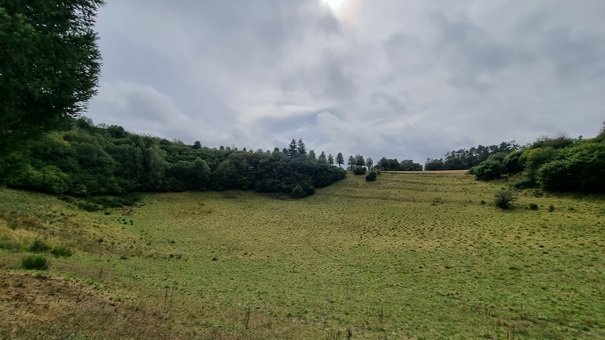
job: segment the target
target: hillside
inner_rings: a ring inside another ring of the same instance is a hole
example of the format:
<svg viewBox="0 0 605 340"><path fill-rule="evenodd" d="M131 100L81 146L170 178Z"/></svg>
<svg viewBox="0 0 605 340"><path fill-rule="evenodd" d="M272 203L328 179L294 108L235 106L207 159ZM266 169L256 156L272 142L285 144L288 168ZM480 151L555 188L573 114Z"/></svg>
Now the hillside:
<svg viewBox="0 0 605 340"><path fill-rule="evenodd" d="M272 339L533 338L605 338L605 270L605 213L602 196L548 196L532 190L519 192L514 210L502 211L490 205L495 191L508 184L502 181L478 182L464 172L428 172L420 173L383 173L376 182L366 182L363 177L351 175L305 199L286 200L247 191L199 192L145 194L138 206L86 212L51 195L0 188L0 315L0 338L149 338ZM52 247L68 247L74 255L56 258L45 252L51 263L47 271L20 270L20 262L36 239ZM533 202L537 210L526 208Z"/></svg>

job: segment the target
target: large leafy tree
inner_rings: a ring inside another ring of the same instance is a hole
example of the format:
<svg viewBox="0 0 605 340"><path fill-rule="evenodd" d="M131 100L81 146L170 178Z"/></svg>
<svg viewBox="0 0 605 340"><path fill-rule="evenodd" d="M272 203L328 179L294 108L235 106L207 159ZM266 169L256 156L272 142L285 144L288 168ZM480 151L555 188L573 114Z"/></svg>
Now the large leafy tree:
<svg viewBox="0 0 605 340"><path fill-rule="evenodd" d="M0 0L0 154L15 147L18 143L56 127L67 117L74 117L85 109L87 101L96 94L101 59L97 44L97 36L93 29L97 9L104 4L104 0Z"/></svg>

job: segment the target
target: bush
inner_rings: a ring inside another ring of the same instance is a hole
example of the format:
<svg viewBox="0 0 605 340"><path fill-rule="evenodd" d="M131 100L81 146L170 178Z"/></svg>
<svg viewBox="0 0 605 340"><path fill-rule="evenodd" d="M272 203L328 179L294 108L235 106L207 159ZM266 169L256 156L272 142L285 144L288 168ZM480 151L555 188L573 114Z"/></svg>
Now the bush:
<svg viewBox="0 0 605 340"><path fill-rule="evenodd" d="M39 239L35 239L31 246L30 245L29 251L34 252L45 252L50 250L50 246L46 244L46 243Z"/></svg>
<svg viewBox="0 0 605 340"><path fill-rule="evenodd" d="M353 169L354 174L357 175L362 175L366 174L366 169L364 167L360 166L355 166Z"/></svg>
<svg viewBox="0 0 605 340"><path fill-rule="evenodd" d="M533 203L531 203L528 205L528 209L533 210L538 210L538 208L539 208L537 204Z"/></svg>
<svg viewBox="0 0 605 340"><path fill-rule="evenodd" d="M41 255L31 255L24 257L21 262L21 265L23 269L32 270L46 270L50 267L50 262L45 256Z"/></svg>
<svg viewBox="0 0 605 340"><path fill-rule="evenodd" d="M537 179L539 184L546 190L559 191L573 191L594 192L605 191L605 143L591 143L587 142L577 146L565 149L561 151L560 158L549 162L541 166L537 172Z"/></svg>
<svg viewBox="0 0 605 340"><path fill-rule="evenodd" d="M506 167L499 161L490 159L483 162L477 166L472 168L469 172L475 175L476 179L486 181L495 179L499 178L506 173Z"/></svg>
<svg viewBox="0 0 605 340"><path fill-rule="evenodd" d="M497 192L496 193L494 199L494 205L502 209L508 209L512 208L512 204L513 202L516 198L513 192L509 190L501 190Z"/></svg>
<svg viewBox="0 0 605 340"><path fill-rule="evenodd" d="M365 179L367 180L365 181L376 181L377 175L378 174L374 171L372 171L366 175Z"/></svg>
<svg viewBox="0 0 605 340"><path fill-rule="evenodd" d="M502 163L506 168L508 173L514 174L517 173L522 172L524 168L521 158L523 151L519 150L517 150L512 152L505 156Z"/></svg>

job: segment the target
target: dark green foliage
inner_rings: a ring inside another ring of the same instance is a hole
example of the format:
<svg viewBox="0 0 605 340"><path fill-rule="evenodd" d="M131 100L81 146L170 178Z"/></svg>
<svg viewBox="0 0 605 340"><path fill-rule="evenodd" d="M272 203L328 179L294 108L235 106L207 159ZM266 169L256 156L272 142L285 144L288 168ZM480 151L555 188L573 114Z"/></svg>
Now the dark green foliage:
<svg viewBox="0 0 605 340"><path fill-rule="evenodd" d="M523 177L511 185L514 189L521 189L539 186L544 190L555 191L605 192L605 143L599 137L592 139L579 139L575 140L564 136L554 138L542 138L524 149L512 152L503 157L501 162L504 167L504 172L495 161L499 161L491 157L476 167L472 168L470 172L482 180L497 178L504 174L514 174L523 172Z"/></svg>
<svg viewBox="0 0 605 340"><path fill-rule="evenodd" d="M545 164L556 159L558 155L559 151L558 151L551 147L544 148L531 148L525 149L520 159L523 162L524 166L525 173L530 179L535 180L537 179L538 172L540 168Z"/></svg>
<svg viewBox="0 0 605 340"><path fill-rule="evenodd" d="M471 169L470 173L475 175L477 180L491 180L500 178L507 171L503 164L499 161L490 159L483 162L479 165Z"/></svg>
<svg viewBox="0 0 605 340"><path fill-rule="evenodd" d="M366 180L367 181L376 181L377 177L377 173L374 171L372 171L368 173L368 176L367 174L365 178Z"/></svg>
<svg viewBox="0 0 605 340"><path fill-rule="evenodd" d="M46 252L50 250L52 248L40 239L35 239L31 246L29 247L29 251L34 252Z"/></svg>
<svg viewBox="0 0 605 340"><path fill-rule="evenodd" d="M36 255L29 255L23 258L22 257L21 266L22 268L28 270L46 270L48 269L50 265L50 261L43 255L39 255L35 254Z"/></svg>
<svg viewBox="0 0 605 340"><path fill-rule="evenodd" d="M301 186L297 184L292 190L290 194L292 198L300 198L305 196L304 192Z"/></svg>
<svg viewBox="0 0 605 340"><path fill-rule="evenodd" d="M89 212L94 212L102 210L104 208L100 205L84 201L80 201L76 204L79 209Z"/></svg>
<svg viewBox="0 0 605 340"><path fill-rule="evenodd" d="M337 155L336 159L336 163L337 163L339 167L344 164L344 158L342 154L342 153L339 152Z"/></svg>
<svg viewBox="0 0 605 340"><path fill-rule="evenodd" d="M349 156L347 163L349 170L353 170L353 168L355 165L355 160L354 156L350 155L352 156Z"/></svg>
<svg viewBox="0 0 605 340"><path fill-rule="evenodd" d="M468 165L467 164L462 158L456 157L446 158L444 165L445 170L461 170L468 169Z"/></svg>
<svg viewBox="0 0 605 340"><path fill-rule="evenodd" d="M448 152L445 156L445 160L443 164L443 169L448 170L462 170L471 168L478 165L492 156L499 153L505 155L519 149L519 144L518 146L514 140L510 142L503 142L498 145L485 146L481 145L467 149L463 149ZM441 169L431 169L434 170L443 170Z"/></svg>
<svg viewBox="0 0 605 340"><path fill-rule="evenodd" d="M158 138L131 134L116 126L94 126L90 120L84 117L73 121L65 130L50 133L33 143L30 152L16 152L11 155L14 167L0 161L0 169L8 169L7 174L0 172L1 179L11 187L34 189L62 195L63 199L87 211L93 211L133 204L138 200L127 193L151 191L218 190L240 189L289 194L296 185L300 185L305 195L312 195L316 187L324 187L346 176L346 171L330 165L324 156L317 160L307 155L302 140L294 144L292 159L278 150L273 152L255 151L238 151L230 148L214 149L203 147L195 148L190 145Z"/></svg>
<svg viewBox="0 0 605 340"><path fill-rule="evenodd" d="M531 146L532 149L541 148L563 149L571 146L576 142L571 138L565 135L561 135L553 138L549 137L542 137L535 141Z"/></svg>
<svg viewBox="0 0 605 340"><path fill-rule="evenodd" d="M413 162L413 160L405 160L400 162L396 159L389 159L382 157L375 166L379 169L386 171L422 171L423 167L421 164Z"/></svg>
<svg viewBox="0 0 605 340"><path fill-rule="evenodd" d="M53 255L58 258L59 257L69 257L73 255L73 254L72 250L64 246L58 246L56 247L55 247L49 252Z"/></svg>
<svg viewBox="0 0 605 340"><path fill-rule="evenodd" d="M399 171L421 171L423 170L423 166L419 163L414 162L411 160L402 160L400 164Z"/></svg>
<svg viewBox="0 0 605 340"><path fill-rule="evenodd" d="M84 109L88 100L95 94L100 70L100 54L96 45L97 35L93 30L95 21L96 10L103 4L102 0L59 1L55 0L0 0L0 94L0 155L6 153L8 146L14 148L33 137L57 127L62 123L64 118L75 116Z"/></svg>
<svg viewBox="0 0 605 340"><path fill-rule="evenodd" d="M531 203L528 205L528 209L533 210L538 210L538 208L539 208L537 204L533 203Z"/></svg>
<svg viewBox="0 0 605 340"><path fill-rule="evenodd" d="M356 175L364 175L366 172L366 168L362 166L354 166L353 169L353 173Z"/></svg>
<svg viewBox="0 0 605 340"><path fill-rule="evenodd" d="M524 167L520 157L524 154L522 150L515 150L505 156L502 163L506 168L508 173L513 174L515 174L523 171Z"/></svg>
<svg viewBox="0 0 605 340"><path fill-rule="evenodd" d="M443 159L434 159L428 158L424 166L424 170L428 171L445 170L445 165Z"/></svg>
<svg viewBox="0 0 605 340"><path fill-rule="evenodd" d="M547 163L540 167L536 176L539 184L546 190L561 191L575 191L594 192L605 191L605 143L593 143L587 142L562 150L557 159Z"/></svg>
<svg viewBox="0 0 605 340"><path fill-rule="evenodd" d="M358 154L353 158L355 159L354 164L356 166L362 167L366 166L366 163L363 156L359 154Z"/></svg>
<svg viewBox="0 0 605 340"><path fill-rule="evenodd" d="M497 192L496 192L494 196L494 205L499 208L504 209L504 210L512 208L512 204L515 199L516 201L516 198L513 192L509 190L501 190Z"/></svg>

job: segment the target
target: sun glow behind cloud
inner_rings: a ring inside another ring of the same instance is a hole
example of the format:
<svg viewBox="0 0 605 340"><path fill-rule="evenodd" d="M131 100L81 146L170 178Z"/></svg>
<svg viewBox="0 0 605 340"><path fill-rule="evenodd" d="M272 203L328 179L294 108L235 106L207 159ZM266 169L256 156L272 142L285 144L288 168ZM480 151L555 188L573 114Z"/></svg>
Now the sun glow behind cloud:
<svg viewBox="0 0 605 340"><path fill-rule="evenodd" d="M356 1L354 0L320 0L320 3L327 8L333 13L335 17L342 21L344 20L348 20L353 18L354 11L352 10L357 6L354 6Z"/></svg>
<svg viewBox="0 0 605 340"><path fill-rule="evenodd" d="M334 11L336 11L341 7L342 7L346 0L321 0L322 4L323 4L328 7Z"/></svg>

